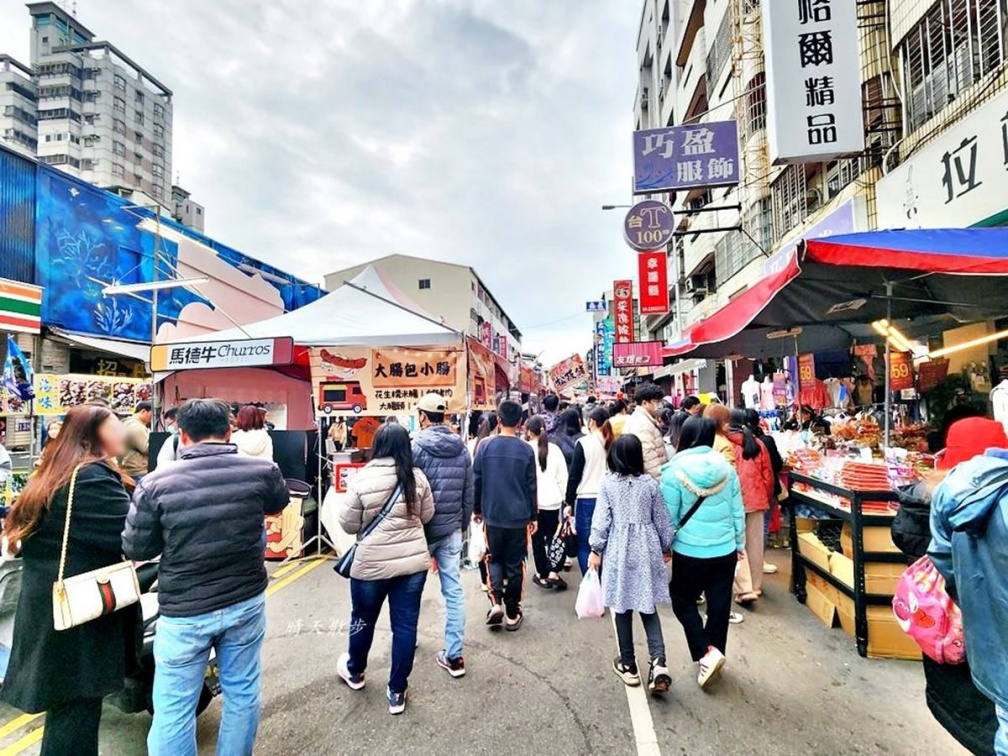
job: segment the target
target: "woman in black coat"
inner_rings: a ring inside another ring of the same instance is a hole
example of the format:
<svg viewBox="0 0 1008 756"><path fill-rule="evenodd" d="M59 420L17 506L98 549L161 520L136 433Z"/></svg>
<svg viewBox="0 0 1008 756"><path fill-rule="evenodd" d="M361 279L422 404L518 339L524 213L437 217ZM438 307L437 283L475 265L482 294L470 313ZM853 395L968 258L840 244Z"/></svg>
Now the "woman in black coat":
<svg viewBox="0 0 1008 756"><path fill-rule="evenodd" d="M73 502L64 577L70 577L122 561L121 537L130 501L125 486L133 484L118 471L114 459L125 451L123 425L107 408L87 405L71 409L58 437L48 445L42 463L12 507L5 524L12 547L20 543L23 571L10 661L0 698L28 713L46 712L42 756L61 754L97 754L102 698L122 688L128 662L135 663L137 652L138 607L134 605L67 630L54 630L51 586L57 579L70 480L74 470L79 466Z"/></svg>

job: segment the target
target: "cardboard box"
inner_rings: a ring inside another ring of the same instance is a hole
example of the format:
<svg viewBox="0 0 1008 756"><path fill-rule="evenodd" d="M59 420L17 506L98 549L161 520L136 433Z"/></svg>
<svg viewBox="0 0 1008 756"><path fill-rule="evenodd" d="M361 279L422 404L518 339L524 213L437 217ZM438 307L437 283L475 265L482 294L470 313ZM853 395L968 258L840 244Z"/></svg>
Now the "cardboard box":
<svg viewBox="0 0 1008 756"><path fill-rule="evenodd" d="M888 596L892 596L900 577L906 569L905 565L876 562L867 562L865 566L865 581L867 593ZM854 562L848 557L837 552L830 555L830 572L846 585L853 590L854 578Z"/></svg>
<svg viewBox="0 0 1008 756"><path fill-rule="evenodd" d="M823 577L811 572L806 572L806 600L805 604L824 624L828 628L834 627L836 620L836 588L828 583Z"/></svg>
<svg viewBox="0 0 1008 756"><path fill-rule="evenodd" d="M810 532L799 533L798 540L799 552L810 560L822 569L828 572L830 570L829 561L829 557L832 552L824 545L816 535Z"/></svg>
<svg viewBox="0 0 1008 756"><path fill-rule="evenodd" d="M795 520L796 532L800 534L813 531L816 520L804 517L796 517Z"/></svg>
<svg viewBox="0 0 1008 756"><path fill-rule="evenodd" d="M883 526L868 526L863 528L863 535L864 549L866 553L902 553L892 541L891 528ZM845 523L841 535L841 547L844 554L849 558L853 558L852 523Z"/></svg>
<svg viewBox="0 0 1008 756"><path fill-rule="evenodd" d="M867 607L868 628L868 656L872 658L892 658L919 661L923 653L915 642L902 631L890 607L878 606ZM853 599L845 597L836 606L841 626L849 636L855 637L854 608Z"/></svg>

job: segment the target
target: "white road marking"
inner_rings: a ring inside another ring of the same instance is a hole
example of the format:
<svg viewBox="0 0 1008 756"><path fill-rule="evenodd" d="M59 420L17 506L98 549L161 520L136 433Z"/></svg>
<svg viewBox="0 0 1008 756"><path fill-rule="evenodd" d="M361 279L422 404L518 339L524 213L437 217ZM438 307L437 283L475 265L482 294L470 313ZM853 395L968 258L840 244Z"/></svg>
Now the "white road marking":
<svg viewBox="0 0 1008 756"><path fill-rule="evenodd" d="M638 756L661 756L648 701L646 674L641 674L641 685L634 687L624 685L635 738ZM614 613L609 608L614 640L616 640L617 653L619 652Z"/></svg>

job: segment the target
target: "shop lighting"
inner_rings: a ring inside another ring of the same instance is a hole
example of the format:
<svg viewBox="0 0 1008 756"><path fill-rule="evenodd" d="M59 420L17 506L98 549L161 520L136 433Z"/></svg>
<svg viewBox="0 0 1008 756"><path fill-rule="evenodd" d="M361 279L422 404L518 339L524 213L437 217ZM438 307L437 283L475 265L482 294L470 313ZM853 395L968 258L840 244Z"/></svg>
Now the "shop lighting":
<svg viewBox="0 0 1008 756"><path fill-rule="evenodd" d="M1008 338L1008 330L1004 330L987 336L976 339L957 345L936 350L927 355L932 359L946 356L953 353L979 346L1002 339Z"/></svg>
<svg viewBox="0 0 1008 756"><path fill-rule="evenodd" d="M182 279L172 279L154 282L146 282L131 284L113 284L105 287L102 291L104 296L108 296L120 294L130 294L155 291L194 285L210 283L210 279L206 276Z"/></svg>
<svg viewBox="0 0 1008 756"><path fill-rule="evenodd" d="M888 340L891 345L898 350L904 352L910 352L916 354L916 350L907 337L901 331L884 319L872 323L873 329Z"/></svg>

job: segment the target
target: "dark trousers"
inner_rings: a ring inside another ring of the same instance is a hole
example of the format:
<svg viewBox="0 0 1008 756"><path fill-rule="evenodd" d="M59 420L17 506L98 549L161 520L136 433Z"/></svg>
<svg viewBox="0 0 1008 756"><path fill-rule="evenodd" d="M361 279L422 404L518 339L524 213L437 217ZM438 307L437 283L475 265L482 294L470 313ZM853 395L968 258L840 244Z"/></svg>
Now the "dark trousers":
<svg viewBox="0 0 1008 756"><path fill-rule="evenodd" d="M353 675L365 672L369 652L373 641L376 624L386 597L389 603L389 616L392 634L391 668L388 687L395 693L406 692L408 679L413 667L422 594L427 572L416 573L383 580L351 580L351 595L352 605L348 649L349 656L348 669Z"/></svg>
<svg viewBox="0 0 1008 756"><path fill-rule="evenodd" d="M559 510L538 510L537 531L532 537L532 547L535 566L540 579L545 580L552 570L548 555L548 548L558 528L560 515Z"/></svg>
<svg viewBox="0 0 1008 756"><path fill-rule="evenodd" d="M625 666L632 668L636 668L635 653L633 639L633 610L621 613L615 613L614 618L621 663ZM665 662L665 649L661 625L657 612L649 613L639 613L644 626L649 653L652 661Z"/></svg>
<svg viewBox="0 0 1008 756"><path fill-rule="evenodd" d="M488 590L491 603L495 605L503 603L508 617L513 618L518 615L523 594L525 563L527 556L527 541L528 537L526 528L502 528L487 525L486 529L488 552L486 558L488 573ZM506 577L507 585L503 585Z"/></svg>
<svg viewBox="0 0 1008 756"><path fill-rule="evenodd" d="M41 756L98 756L99 728L102 710L102 698L78 700L55 709L47 710L45 718L45 726L41 747Z"/></svg>
<svg viewBox="0 0 1008 756"><path fill-rule="evenodd" d="M707 559L698 559L673 552L672 580L670 587L673 610L684 630L692 659L698 662L712 646L725 653L731 608L733 581L738 560L735 552L725 556ZM707 621L705 626L696 603L702 593L706 596L707 608Z"/></svg>

